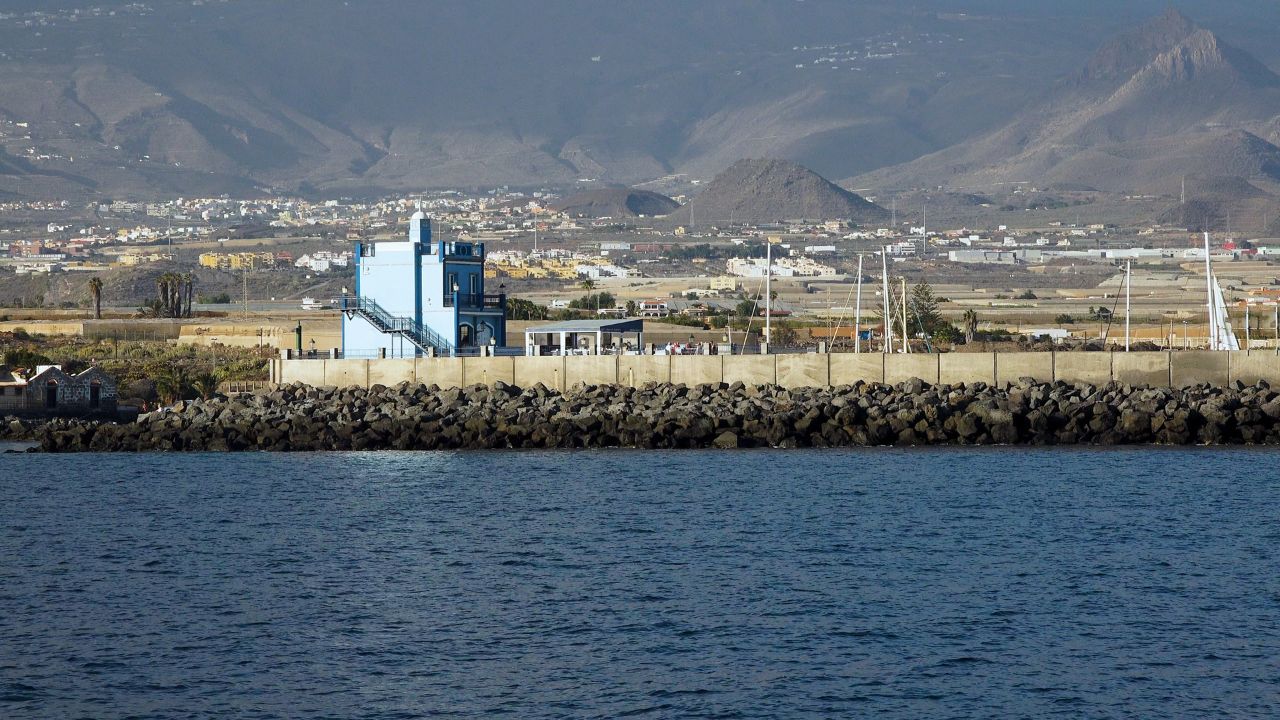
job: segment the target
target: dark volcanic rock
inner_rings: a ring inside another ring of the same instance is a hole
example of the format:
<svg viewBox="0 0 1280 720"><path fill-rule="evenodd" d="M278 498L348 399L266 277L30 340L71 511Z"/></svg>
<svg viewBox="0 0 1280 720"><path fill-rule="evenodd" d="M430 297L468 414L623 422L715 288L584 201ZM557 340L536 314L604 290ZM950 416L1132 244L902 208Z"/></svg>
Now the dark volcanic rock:
<svg viewBox="0 0 1280 720"><path fill-rule="evenodd" d="M1280 444L1280 396L1266 385L1180 389L1035 383L1027 380L1003 389L980 384L931 386L916 380L896 386L865 384L827 388L787 389L775 386L718 385L576 386L563 394L539 385L523 389L504 384L445 389L411 384L338 389L289 384L265 394L183 402L126 423L63 419L42 422L5 417L0 423L0 439L37 442L44 451L425 450L447 449L636 447L656 448L831 447L876 445L1097 444Z"/></svg>

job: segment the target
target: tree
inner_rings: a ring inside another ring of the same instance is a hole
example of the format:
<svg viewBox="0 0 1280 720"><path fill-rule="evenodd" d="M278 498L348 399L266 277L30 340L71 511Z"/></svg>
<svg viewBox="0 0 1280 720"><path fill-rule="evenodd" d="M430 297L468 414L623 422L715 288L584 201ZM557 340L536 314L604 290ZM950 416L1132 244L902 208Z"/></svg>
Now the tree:
<svg viewBox="0 0 1280 720"><path fill-rule="evenodd" d="M931 286L926 282L921 282L913 287L911 292L909 313L913 316L914 329L922 330L928 336L932 336L942 325L946 324L938 310L938 305Z"/></svg>
<svg viewBox="0 0 1280 720"><path fill-rule="evenodd" d="M48 357L28 349L19 348L6 351L3 357L5 365L15 369L19 368L29 370L34 370L37 366L53 364L52 360Z"/></svg>
<svg viewBox="0 0 1280 720"><path fill-rule="evenodd" d="M964 335L966 343L972 343L976 334L979 321L979 317L975 309L970 308L965 311L962 317L964 329Z"/></svg>
<svg viewBox="0 0 1280 720"><path fill-rule="evenodd" d="M207 371L197 374L191 382L191 386L193 390L206 400L210 399L216 395L219 383L219 379L216 373Z"/></svg>
<svg viewBox="0 0 1280 720"><path fill-rule="evenodd" d="M775 346L782 347L790 347L795 345L798 340L798 334L795 329L790 323L784 322L778 322L771 327L772 337L770 339Z"/></svg>
<svg viewBox="0 0 1280 720"><path fill-rule="evenodd" d="M507 318L514 320L546 320L548 316L548 309L544 306L538 305L529 300L518 298L507 298Z"/></svg>
<svg viewBox="0 0 1280 720"><path fill-rule="evenodd" d="M88 286L92 296L94 308L94 319L101 319L101 300L103 283L99 277L95 276L89 280Z"/></svg>
<svg viewBox="0 0 1280 720"><path fill-rule="evenodd" d="M186 370L179 365L170 365L158 374L155 378L156 390L162 401L168 404L181 400L191 387Z"/></svg>
<svg viewBox="0 0 1280 720"><path fill-rule="evenodd" d="M943 342L953 344L957 344L964 337L959 329L952 324L948 323L944 324L936 328L932 335L932 339L936 342Z"/></svg>
<svg viewBox="0 0 1280 720"><path fill-rule="evenodd" d="M628 300L626 303L626 313L628 317L635 317L638 313L638 304L633 300Z"/></svg>
<svg viewBox="0 0 1280 720"><path fill-rule="evenodd" d="M580 286L587 294L587 299L590 300L591 292L596 286L595 282L590 278L586 278L580 282ZM599 300L597 296L596 306L596 310L599 311ZM589 309L589 305L583 309Z"/></svg>
<svg viewBox="0 0 1280 720"><path fill-rule="evenodd" d="M742 300L735 306L735 314L744 317L752 317L758 314L759 308L757 303L752 300Z"/></svg>
<svg viewBox="0 0 1280 720"><path fill-rule="evenodd" d="M192 317L193 313L194 283L194 276L191 272L183 273L182 280L185 285L185 314L180 313L180 317Z"/></svg>
<svg viewBox="0 0 1280 720"><path fill-rule="evenodd" d="M608 306L613 307L616 303L616 298L610 292L600 292L602 293L588 295L570 301L569 307L573 309L585 310L598 309L604 306Z"/></svg>

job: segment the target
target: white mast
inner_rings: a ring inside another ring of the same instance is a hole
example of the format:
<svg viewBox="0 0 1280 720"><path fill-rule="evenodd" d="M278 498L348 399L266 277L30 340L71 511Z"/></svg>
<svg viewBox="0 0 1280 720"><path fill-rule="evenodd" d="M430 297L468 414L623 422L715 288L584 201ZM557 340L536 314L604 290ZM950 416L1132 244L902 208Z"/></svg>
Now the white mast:
<svg viewBox="0 0 1280 720"><path fill-rule="evenodd" d="M901 315L903 327L902 350L904 354L909 352L908 340L910 333L907 322L907 297L905 281L905 277L900 278L902 290L901 293Z"/></svg>
<svg viewBox="0 0 1280 720"><path fill-rule="evenodd" d="M1131 286L1132 280L1131 269L1132 261L1127 259L1126 266L1125 309L1125 350L1127 353L1130 349L1130 341L1131 337L1130 330L1131 302Z"/></svg>
<svg viewBox="0 0 1280 720"><path fill-rule="evenodd" d="M888 279L887 272L887 247L882 246L882 288L884 308L884 336L882 346L882 353L889 353L892 349L892 330L891 326L892 310L890 300Z"/></svg>
<svg viewBox="0 0 1280 720"><path fill-rule="evenodd" d="M854 324L855 336L855 353L860 353L860 317L863 267L863 256L859 253L858 260L857 296L855 306L855 320Z"/></svg>
<svg viewBox="0 0 1280 720"><path fill-rule="evenodd" d="M765 335L766 351L768 343L771 343L771 274L772 270L771 253L771 249L774 242L774 237L767 237L766 250L766 273L765 296L766 313L765 326Z"/></svg>
<svg viewBox="0 0 1280 720"><path fill-rule="evenodd" d="M1214 283L1211 265L1209 232L1204 232L1204 247L1206 266L1206 284L1209 342L1209 350L1217 350L1218 334L1216 326L1217 315L1215 305Z"/></svg>

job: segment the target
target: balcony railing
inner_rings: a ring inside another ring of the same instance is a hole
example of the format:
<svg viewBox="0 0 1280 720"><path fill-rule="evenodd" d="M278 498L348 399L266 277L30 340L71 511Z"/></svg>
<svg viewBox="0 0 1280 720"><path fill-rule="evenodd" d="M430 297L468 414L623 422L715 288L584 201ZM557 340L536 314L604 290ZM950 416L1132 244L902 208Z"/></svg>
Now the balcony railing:
<svg viewBox="0 0 1280 720"><path fill-rule="evenodd" d="M460 258L474 258L483 260L485 253L485 247L484 243L480 243L453 241L442 241L441 244L443 255L447 257Z"/></svg>
<svg viewBox="0 0 1280 720"><path fill-rule="evenodd" d="M506 298L505 294L491 295L483 294L458 293L454 294L446 294L444 301L444 307L456 307L468 310L505 310L505 304Z"/></svg>
<svg viewBox="0 0 1280 720"><path fill-rule="evenodd" d="M394 316L370 298L344 296L338 299L339 308L346 312L358 313L381 331L402 334L423 350L431 348L441 352L453 349L453 344L423 324L410 317Z"/></svg>

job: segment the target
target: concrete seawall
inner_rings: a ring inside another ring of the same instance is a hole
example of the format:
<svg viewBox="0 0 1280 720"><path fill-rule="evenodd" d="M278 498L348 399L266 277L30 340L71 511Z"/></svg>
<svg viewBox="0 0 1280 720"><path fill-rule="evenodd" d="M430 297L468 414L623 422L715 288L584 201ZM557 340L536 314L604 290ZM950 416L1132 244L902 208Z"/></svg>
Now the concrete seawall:
<svg viewBox="0 0 1280 720"><path fill-rule="evenodd" d="M1224 386L1237 381L1250 385L1260 380L1280 386L1280 356L1274 350L1231 352L960 353L900 355L864 354L819 354L708 356L615 356L422 358L414 360L366 360L360 359L272 360L271 375L273 382L344 387L392 386L401 382L434 384L443 388L506 383L525 388L540 383L551 389L564 390L578 383L639 387L652 382L692 385L722 383L775 384L788 388L842 386L862 381L893 384L916 378L931 384L984 383L1003 386L1027 377L1046 384L1057 381L1101 385L1113 380L1123 384L1179 388L1202 384Z"/></svg>

